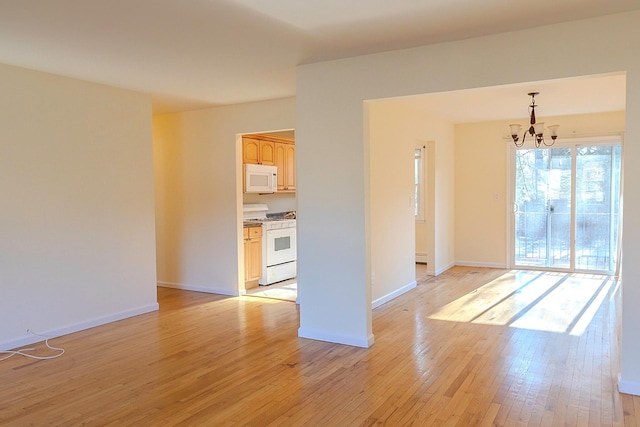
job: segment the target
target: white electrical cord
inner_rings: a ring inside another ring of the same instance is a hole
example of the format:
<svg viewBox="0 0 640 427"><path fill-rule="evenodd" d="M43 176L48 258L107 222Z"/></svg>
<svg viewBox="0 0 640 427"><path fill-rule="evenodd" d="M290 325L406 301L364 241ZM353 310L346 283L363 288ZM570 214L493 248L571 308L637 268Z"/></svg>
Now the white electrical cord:
<svg viewBox="0 0 640 427"><path fill-rule="evenodd" d="M40 360L54 359L63 355L65 351L64 349L50 346L48 342L49 338L39 334L35 333L28 329L27 328L27 332L35 336L45 338L45 346L51 350L58 351L60 353L50 356L38 356L26 353L24 352L31 351L35 351L35 348L27 348L15 350L7 351L0 351L0 354L7 354L7 356L0 358L0 362L6 360L13 356L17 355L21 355L30 358Z"/></svg>

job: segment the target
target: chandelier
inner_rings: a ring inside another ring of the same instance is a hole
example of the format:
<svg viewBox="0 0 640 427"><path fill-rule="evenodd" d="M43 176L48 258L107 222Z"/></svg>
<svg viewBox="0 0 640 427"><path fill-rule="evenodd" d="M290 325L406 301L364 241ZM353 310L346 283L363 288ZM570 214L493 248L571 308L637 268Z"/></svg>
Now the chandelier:
<svg viewBox="0 0 640 427"><path fill-rule="evenodd" d="M527 94L532 98L529 106L530 122L530 127L523 133L521 141L518 135L522 127L520 124L509 124L512 138L516 147L523 147L527 133L534 138L535 147L538 148L543 144L546 146L552 146L557 138L557 130L560 125L552 125L547 127L551 138L551 143L546 142L543 135L544 129L544 122L536 122L535 109L537 106L535 103L535 96L539 95L539 92L531 92Z"/></svg>

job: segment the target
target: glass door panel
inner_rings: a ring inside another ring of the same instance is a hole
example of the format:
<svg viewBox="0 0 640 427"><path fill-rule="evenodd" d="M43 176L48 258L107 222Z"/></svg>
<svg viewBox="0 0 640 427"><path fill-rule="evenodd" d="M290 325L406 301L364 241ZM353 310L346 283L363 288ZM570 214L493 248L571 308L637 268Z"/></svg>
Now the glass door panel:
<svg viewBox="0 0 640 427"><path fill-rule="evenodd" d="M578 146L576 150L576 240L575 245L576 259L575 268L581 270L614 272L617 262L620 172L620 146L597 146Z"/></svg>
<svg viewBox="0 0 640 427"><path fill-rule="evenodd" d="M514 260L516 266L532 266L567 269L571 267L571 236L572 156L571 148L553 148L549 149L516 149L515 210L515 255Z"/></svg>

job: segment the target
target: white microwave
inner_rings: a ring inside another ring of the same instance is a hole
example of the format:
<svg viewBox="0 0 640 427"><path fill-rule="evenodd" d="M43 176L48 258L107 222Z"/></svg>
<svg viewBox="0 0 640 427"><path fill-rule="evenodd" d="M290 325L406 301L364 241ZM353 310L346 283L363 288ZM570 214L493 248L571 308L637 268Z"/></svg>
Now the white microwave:
<svg viewBox="0 0 640 427"><path fill-rule="evenodd" d="M244 164L244 193L275 193L277 190L277 167L268 165Z"/></svg>

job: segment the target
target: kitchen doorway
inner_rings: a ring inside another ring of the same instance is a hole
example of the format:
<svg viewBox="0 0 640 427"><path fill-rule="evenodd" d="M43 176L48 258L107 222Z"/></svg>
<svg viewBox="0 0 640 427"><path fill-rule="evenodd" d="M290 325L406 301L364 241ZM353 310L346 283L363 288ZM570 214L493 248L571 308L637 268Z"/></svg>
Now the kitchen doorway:
<svg viewBox="0 0 640 427"><path fill-rule="evenodd" d="M242 218L243 229L238 231L244 235L244 254L239 267L245 271L244 283L239 283L239 290L241 295L264 297L292 301L297 301L297 234L296 230L297 206L295 157L295 130L283 130L237 135L237 141L242 152L240 167L243 181L241 198L243 203ZM269 186L269 191L264 191L260 188L246 185L254 177L249 175L247 166L252 166L251 173L269 169L265 177L274 179Z"/></svg>

